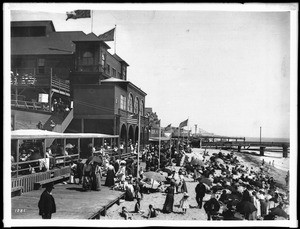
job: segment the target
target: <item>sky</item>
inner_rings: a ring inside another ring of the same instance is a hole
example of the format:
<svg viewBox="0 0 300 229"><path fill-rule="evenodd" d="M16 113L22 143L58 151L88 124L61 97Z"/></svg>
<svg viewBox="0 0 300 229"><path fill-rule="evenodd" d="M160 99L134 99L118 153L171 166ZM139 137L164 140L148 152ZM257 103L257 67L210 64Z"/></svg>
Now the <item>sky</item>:
<svg viewBox="0 0 300 229"><path fill-rule="evenodd" d="M97 35L104 33L116 26L116 42L106 42L111 47L110 51L113 55L115 48L117 54L129 64L127 75L127 79L147 93L145 101L145 107L152 107L161 121L162 127L171 124L176 128L180 122L189 119L187 128L195 132L195 126L211 133L230 136L259 137L261 128L263 137L290 138L291 104L293 79L291 75L290 11L248 11L232 9L222 10L202 10L201 6L192 4L173 7L157 7L144 5L141 9L135 6L124 8L124 5L117 7L110 7L100 4L87 4L83 5L69 4L44 4L39 6L30 4L10 4L11 21L30 20L52 20L56 31L83 31L87 33L93 32ZM92 9L92 18L80 19L66 21L66 12L78 9Z"/></svg>

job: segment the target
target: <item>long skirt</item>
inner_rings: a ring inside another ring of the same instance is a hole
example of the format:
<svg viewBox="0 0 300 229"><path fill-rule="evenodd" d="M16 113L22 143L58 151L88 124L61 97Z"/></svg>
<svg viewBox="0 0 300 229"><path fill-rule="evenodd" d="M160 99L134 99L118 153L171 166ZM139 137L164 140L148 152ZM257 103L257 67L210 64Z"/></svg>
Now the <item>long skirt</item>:
<svg viewBox="0 0 300 229"><path fill-rule="evenodd" d="M174 195L172 194L167 194L163 209L163 212L166 213L171 213L173 210L174 199Z"/></svg>
<svg viewBox="0 0 300 229"><path fill-rule="evenodd" d="M83 185L82 183L83 190L91 190L91 184L92 186L91 181L91 177L87 176L84 176L83 179Z"/></svg>
<svg viewBox="0 0 300 229"><path fill-rule="evenodd" d="M113 170L108 170L107 173L106 181L105 182L105 186L111 187L112 186L115 184L115 179L114 181L115 174Z"/></svg>
<svg viewBox="0 0 300 229"><path fill-rule="evenodd" d="M101 177L99 173L95 173L97 174L93 175L92 184L92 189L98 191L102 190L101 189Z"/></svg>

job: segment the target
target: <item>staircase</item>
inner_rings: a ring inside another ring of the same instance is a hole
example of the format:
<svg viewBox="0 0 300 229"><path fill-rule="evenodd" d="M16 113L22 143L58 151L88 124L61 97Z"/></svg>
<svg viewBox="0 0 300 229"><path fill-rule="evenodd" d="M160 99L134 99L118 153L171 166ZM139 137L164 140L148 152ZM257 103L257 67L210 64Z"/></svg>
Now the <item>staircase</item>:
<svg viewBox="0 0 300 229"><path fill-rule="evenodd" d="M52 131L56 132L63 133L71 122L74 116L73 111L73 109L71 109L69 113L66 115L65 113L59 114L55 114L51 115L51 116L44 125L43 128L45 130ZM51 122L52 119L55 124L57 125L53 128L50 126ZM54 141L47 141L47 147L49 147L52 143Z"/></svg>

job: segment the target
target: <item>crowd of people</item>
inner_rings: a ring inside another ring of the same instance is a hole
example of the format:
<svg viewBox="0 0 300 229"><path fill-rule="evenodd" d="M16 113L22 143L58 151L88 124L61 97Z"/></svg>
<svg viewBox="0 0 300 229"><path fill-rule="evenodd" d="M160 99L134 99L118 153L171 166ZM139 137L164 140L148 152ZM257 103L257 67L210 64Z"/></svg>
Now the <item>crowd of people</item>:
<svg viewBox="0 0 300 229"><path fill-rule="evenodd" d="M194 193L198 208L203 209L207 215L207 220L261 220L290 219L287 210L289 203L289 190L279 188L274 178L268 174L269 169L266 164L255 167L249 167L240 162L233 152L226 151L212 154L206 151L197 159L194 155L190 156L191 152L188 144L180 147L180 151L176 153L176 148L168 148L162 147L160 158L161 167L158 169L158 157L157 146L148 146L142 154L146 167L139 174L139 178L135 178L136 173L128 173L127 161L123 161L122 179L119 179L120 170L110 164L114 171L119 171L114 174L115 187L125 191L127 201L134 201L136 198L136 204L140 206L141 197L150 190L154 192L162 192L166 193L166 198L161 210L156 207L156 210L166 214L173 212L174 196L179 193L183 194L180 204L183 213L187 212L190 206L189 199L193 194L192 190L187 190L186 184L186 180L190 178L197 183ZM149 189L149 184L154 183L156 179L151 179L143 175L150 171L165 174L166 181L158 182L155 188L151 187Z"/></svg>

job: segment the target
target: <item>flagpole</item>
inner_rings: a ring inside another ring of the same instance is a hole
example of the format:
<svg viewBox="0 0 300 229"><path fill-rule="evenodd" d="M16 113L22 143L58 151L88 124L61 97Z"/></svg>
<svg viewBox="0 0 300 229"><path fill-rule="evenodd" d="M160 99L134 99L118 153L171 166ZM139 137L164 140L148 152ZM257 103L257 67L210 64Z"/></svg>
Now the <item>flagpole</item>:
<svg viewBox="0 0 300 229"><path fill-rule="evenodd" d="M91 10L91 34L93 31L93 10Z"/></svg>
<svg viewBox="0 0 300 229"><path fill-rule="evenodd" d="M160 169L160 155L161 141L161 126L159 122L159 156L158 165L158 169Z"/></svg>
<svg viewBox="0 0 300 229"><path fill-rule="evenodd" d="M116 26L115 24L114 38L114 52L116 55Z"/></svg>

